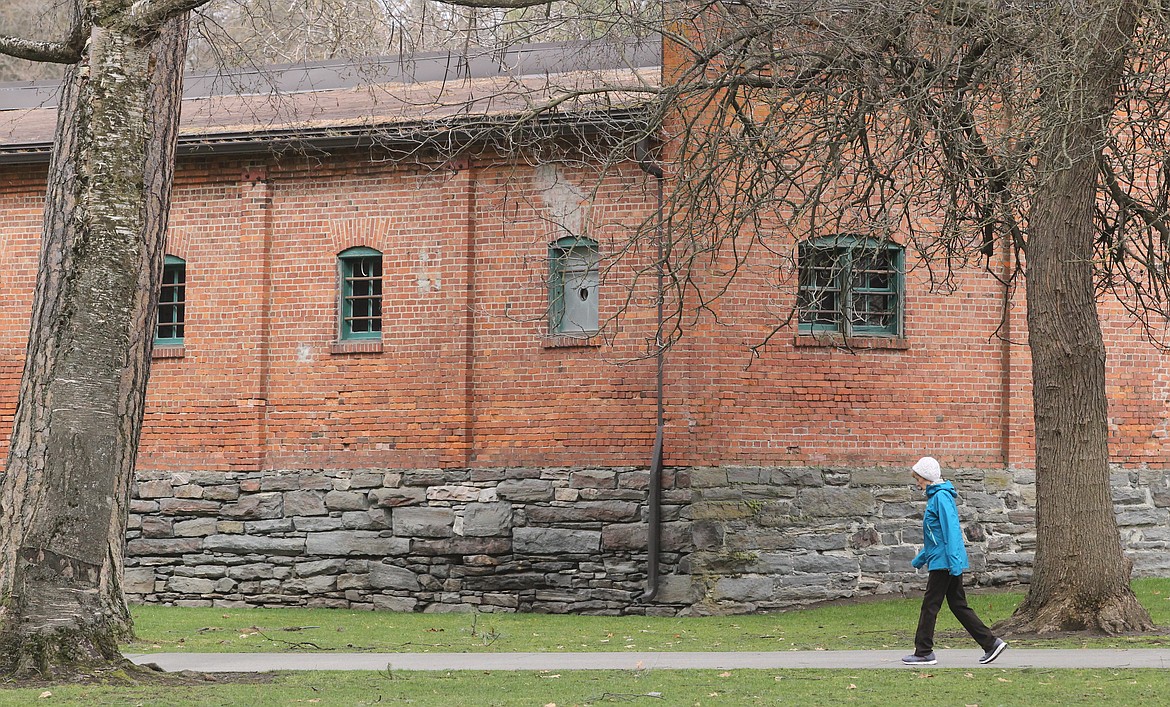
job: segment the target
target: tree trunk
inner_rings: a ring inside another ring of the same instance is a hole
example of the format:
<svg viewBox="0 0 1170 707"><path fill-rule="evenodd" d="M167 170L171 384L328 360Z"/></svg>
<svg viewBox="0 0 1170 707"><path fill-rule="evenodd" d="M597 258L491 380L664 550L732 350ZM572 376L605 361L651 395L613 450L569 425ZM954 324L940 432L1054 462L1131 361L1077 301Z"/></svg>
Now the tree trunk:
<svg viewBox="0 0 1170 707"><path fill-rule="evenodd" d="M1109 477L1105 349L1097 310L1093 274L1094 209L1097 196L1098 157L1122 71L1126 45L1134 32L1136 11L1131 2L1121 1L1102 13L1103 20L1066 48L1070 56L1083 49L1083 58L1064 62L1075 70L1052 82L1049 99L1069 119L1049 136L1036 170L1040 183L1030 214L1026 255L1029 340L1032 356L1036 451L1037 541L1033 579L1024 603L1002 628L1031 633L1090 630L1111 633L1151 629L1152 621L1129 587L1131 563L1123 554L1115 518Z"/></svg>
<svg viewBox="0 0 1170 707"><path fill-rule="evenodd" d="M150 32L118 26L94 26L84 58L68 70L59 109L56 145L49 173L40 262L25 366L0 498L0 669L11 675L61 676L122 660L116 645L132 633L121 580L128 500L142 421L153 334L152 323L162 264L173 171L187 22L185 14Z"/></svg>

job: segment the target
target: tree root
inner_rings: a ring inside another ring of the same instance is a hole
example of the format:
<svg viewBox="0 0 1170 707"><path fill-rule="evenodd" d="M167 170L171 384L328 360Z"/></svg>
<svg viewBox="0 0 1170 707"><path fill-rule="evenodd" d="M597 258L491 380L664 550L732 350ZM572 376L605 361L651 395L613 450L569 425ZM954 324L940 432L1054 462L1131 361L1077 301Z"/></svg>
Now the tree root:
<svg viewBox="0 0 1170 707"><path fill-rule="evenodd" d="M1155 626L1148 613L1131 592L1112 596L1095 605L1088 605L1069 599L1056 598L1039 606L1026 602L1010 617L994 626L996 631L1006 634L1022 634L1039 635L1074 632L1111 635L1152 631Z"/></svg>

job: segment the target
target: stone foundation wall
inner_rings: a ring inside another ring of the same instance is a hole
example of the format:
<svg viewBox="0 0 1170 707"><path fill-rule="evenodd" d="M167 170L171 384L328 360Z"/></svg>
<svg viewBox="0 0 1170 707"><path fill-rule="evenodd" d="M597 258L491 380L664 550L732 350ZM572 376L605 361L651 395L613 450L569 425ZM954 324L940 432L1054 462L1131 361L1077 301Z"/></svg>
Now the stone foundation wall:
<svg viewBox="0 0 1170 707"><path fill-rule="evenodd" d="M409 611L512 611L574 613L675 613L683 607L638 603L646 583L646 508L649 472L637 469L512 469L477 470L351 471L298 471L231 473L140 473L133 492L127 548L125 588L131 601L206 606L302 606ZM680 520L690 493L669 473L663 495L662 573L673 574L689 549L689 523Z"/></svg>
<svg viewBox="0 0 1170 707"><path fill-rule="evenodd" d="M725 468L691 470L694 553L683 568L692 574L697 598L691 612L742 613L861 595L922 592L926 573L915 571L909 563L922 545L921 520L926 501L905 469L790 468ZM1035 547L1035 484L1032 470L958 470L945 473L958 489L960 517L969 548L969 582L985 586L1005 586L1029 582ZM1134 576L1170 576L1170 477L1165 471L1116 469L1111 478L1116 515L1127 552L1134 562Z"/></svg>
<svg viewBox="0 0 1170 707"><path fill-rule="evenodd" d="M140 473L134 492L127 548L126 590L131 601L206 606L303 606L410 611L514 611L659 615L751 612L862 595L921 591L925 577L908 566L921 543L922 499L905 470L879 469L725 467L667 470L663 495L663 531L659 590L646 602L647 471L643 469L507 469L322 472ZM961 495L960 514L969 543L971 581L988 587L1028 582L1035 544L1033 476L1029 470L949 472ZM1137 575L1170 575L1170 478L1162 471L1117 470L1112 478L1118 521Z"/></svg>

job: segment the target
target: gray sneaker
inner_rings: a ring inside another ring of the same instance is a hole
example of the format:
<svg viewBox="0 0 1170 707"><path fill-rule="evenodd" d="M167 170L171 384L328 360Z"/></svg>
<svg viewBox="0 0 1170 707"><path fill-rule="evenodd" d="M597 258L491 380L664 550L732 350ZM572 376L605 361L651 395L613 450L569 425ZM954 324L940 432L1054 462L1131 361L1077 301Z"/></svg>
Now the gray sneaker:
<svg viewBox="0 0 1170 707"><path fill-rule="evenodd" d="M995 660L1009 645L1001 639L996 638L995 642L992 647L977 661L981 664L988 664Z"/></svg>
<svg viewBox="0 0 1170 707"><path fill-rule="evenodd" d="M937 663L936 653L932 652L924 656L912 655L905 656L902 660L903 663L909 665L933 665Z"/></svg>

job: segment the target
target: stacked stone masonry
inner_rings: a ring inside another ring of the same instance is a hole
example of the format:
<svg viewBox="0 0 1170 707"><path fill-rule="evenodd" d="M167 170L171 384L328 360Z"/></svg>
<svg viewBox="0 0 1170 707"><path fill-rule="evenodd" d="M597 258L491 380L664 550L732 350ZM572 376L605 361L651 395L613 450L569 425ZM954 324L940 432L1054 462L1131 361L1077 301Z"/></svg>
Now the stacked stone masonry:
<svg viewBox="0 0 1170 707"><path fill-rule="evenodd" d="M300 606L435 612L481 611L675 615L752 612L853 596L919 591L924 579L908 565L920 544L923 501L902 469L732 467L668 470L663 496L662 575L654 600L645 603L648 471L633 469L535 469L301 471L217 473L140 473L134 497L127 551L126 590L133 601L194 606ZM960 513L970 548L972 582L989 586L1014 585L1029 580L1035 540L1033 479L1030 471L967 471L951 473L961 492ZM1170 481L1164 471L1115 470L1112 480L1118 522L1137 576L1170 572Z"/></svg>

